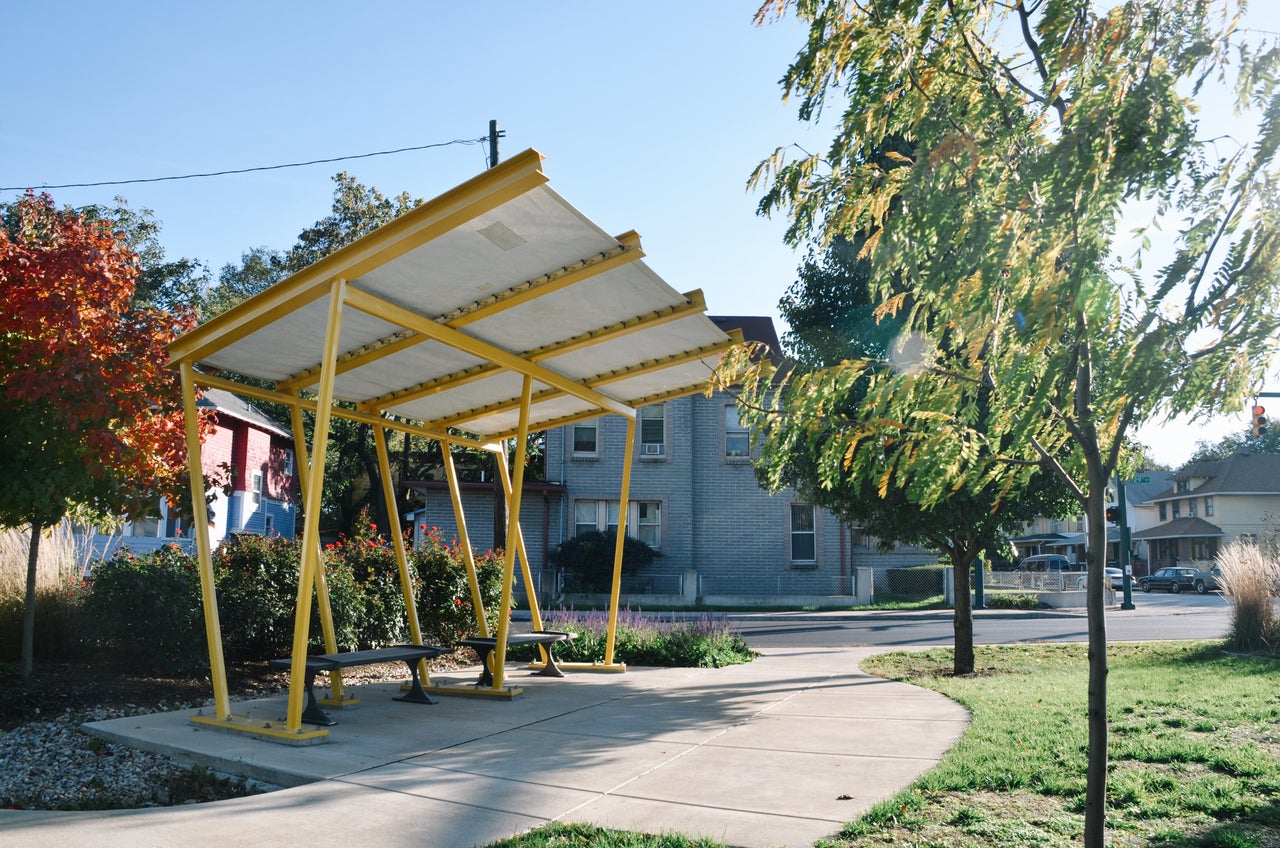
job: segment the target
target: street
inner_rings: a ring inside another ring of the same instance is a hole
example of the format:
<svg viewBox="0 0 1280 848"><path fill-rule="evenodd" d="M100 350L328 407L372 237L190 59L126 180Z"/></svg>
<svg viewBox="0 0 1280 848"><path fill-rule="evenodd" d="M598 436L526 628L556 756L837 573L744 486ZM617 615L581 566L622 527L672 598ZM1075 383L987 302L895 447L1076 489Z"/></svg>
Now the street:
<svg viewBox="0 0 1280 848"><path fill-rule="evenodd" d="M919 647L952 645L954 636L951 610L920 612L887 612L809 611L789 613L732 614L728 616L753 648L886 646ZM1134 610L1119 610L1119 600L1106 610L1107 637L1112 642L1187 639L1213 639L1223 637L1229 627L1231 608L1229 601L1219 594L1195 595L1134 592ZM1087 642L1087 619L1083 610L979 610L974 613L975 645L1035 642Z"/></svg>

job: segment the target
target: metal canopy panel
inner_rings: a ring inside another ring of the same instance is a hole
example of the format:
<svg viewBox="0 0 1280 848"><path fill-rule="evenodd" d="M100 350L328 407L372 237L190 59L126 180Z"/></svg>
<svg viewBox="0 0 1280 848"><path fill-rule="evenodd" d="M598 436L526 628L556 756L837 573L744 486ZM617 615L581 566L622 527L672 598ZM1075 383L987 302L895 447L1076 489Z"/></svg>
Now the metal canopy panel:
<svg viewBox="0 0 1280 848"><path fill-rule="evenodd" d="M639 404L702 390L730 338L705 317L700 293L680 294L643 263L637 235L609 236L545 184L540 153L528 150L409 213L183 336L170 346L171 360L273 382L283 395L314 390L318 383L333 281L345 281L333 396L373 413L388 413L435 428L453 427L485 437L508 435L517 429L525 373L532 376L531 429L537 429L608 412L629 413Z"/></svg>

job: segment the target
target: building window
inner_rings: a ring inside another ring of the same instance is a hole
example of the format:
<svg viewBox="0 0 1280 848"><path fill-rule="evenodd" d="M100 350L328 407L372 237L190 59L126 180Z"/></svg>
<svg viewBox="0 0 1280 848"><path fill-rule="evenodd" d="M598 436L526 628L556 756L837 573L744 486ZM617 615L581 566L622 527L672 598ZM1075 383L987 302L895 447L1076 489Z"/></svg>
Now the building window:
<svg viewBox="0 0 1280 848"><path fill-rule="evenodd" d="M614 500L577 500L575 504L575 536L587 532L601 531L611 536L616 536L620 515L619 502ZM661 501L633 501L628 504L626 534L644 542L656 550L660 548L662 536L661 523Z"/></svg>
<svg viewBox="0 0 1280 848"><path fill-rule="evenodd" d="M1159 520L1163 522L1167 521L1167 511L1165 502L1160 502L1158 505Z"/></svg>
<svg viewBox="0 0 1280 848"><path fill-rule="evenodd" d="M284 449L283 475L287 479L292 477L294 473L295 453L293 449Z"/></svg>
<svg viewBox="0 0 1280 848"><path fill-rule="evenodd" d="M572 428L572 437L573 441L572 452L575 457L594 457L598 455L598 429L596 420L575 424Z"/></svg>
<svg viewBox="0 0 1280 848"><path fill-rule="evenodd" d="M735 405L726 405L724 409L725 445L725 456L732 458L742 458L749 457L750 449L749 433L746 428L741 422L740 413Z"/></svg>
<svg viewBox="0 0 1280 848"><path fill-rule="evenodd" d="M812 505L804 504L792 504L790 508L791 519L790 526L791 548L791 562L812 563L816 561L816 532L815 509Z"/></svg>
<svg viewBox="0 0 1280 848"><path fill-rule="evenodd" d="M665 452L665 409L663 404L655 404L642 407L638 410L640 436L640 450L642 456L663 456Z"/></svg>
<svg viewBox="0 0 1280 848"><path fill-rule="evenodd" d="M264 516L264 535L269 536L275 536L275 528L273 516L269 511Z"/></svg>
<svg viewBox="0 0 1280 848"><path fill-rule="evenodd" d="M1189 517L1197 517L1198 513L1198 504L1196 499L1192 498L1187 500L1188 506L1188 513Z"/></svg>
<svg viewBox="0 0 1280 848"><path fill-rule="evenodd" d="M1214 505L1212 496L1205 496L1204 501L1204 513L1206 517L1212 517L1214 514Z"/></svg>
<svg viewBox="0 0 1280 848"><path fill-rule="evenodd" d="M1180 479L1176 481L1175 490L1180 493L1189 491L1189 479Z"/></svg>
<svg viewBox="0 0 1280 848"><path fill-rule="evenodd" d="M1172 503L1172 516L1175 520L1181 518L1181 500L1174 500Z"/></svg>
<svg viewBox="0 0 1280 848"><path fill-rule="evenodd" d="M256 506L260 505L262 499L263 485L263 473L259 470L254 470L251 475L249 498L251 505Z"/></svg>

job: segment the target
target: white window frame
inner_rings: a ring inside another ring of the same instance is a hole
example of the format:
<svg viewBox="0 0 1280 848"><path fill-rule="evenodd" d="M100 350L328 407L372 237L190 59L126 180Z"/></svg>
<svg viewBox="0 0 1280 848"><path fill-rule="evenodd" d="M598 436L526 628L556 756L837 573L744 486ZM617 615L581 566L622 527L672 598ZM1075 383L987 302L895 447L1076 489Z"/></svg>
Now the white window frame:
<svg viewBox="0 0 1280 848"><path fill-rule="evenodd" d="M816 564L817 560L817 518L816 509L813 504L797 503L790 503L789 508L789 556L792 563L807 565ZM797 556L797 541L807 539L811 550L811 556ZM807 513L809 527L797 529L797 517Z"/></svg>
<svg viewBox="0 0 1280 848"><path fill-rule="evenodd" d="M600 430L597 418L591 420L572 424L568 426L571 455L575 458L595 458L599 456L599 444ZM589 429L593 432L592 441L593 447L589 450L579 449L578 444L577 432L578 428Z"/></svg>
<svg viewBox="0 0 1280 848"><path fill-rule="evenodd" d="M639 453L642 458L661 458L666 456L666 425L665 404L659 403L640 407L637 411L637 427L639 443ZM655 426L655 420L659 439L655 441L652 437Z"/></svg>
<svg viewBox="0 0 1280 848"><path fill-rule="evenodd" d="M264 473L259 469L252 471L250 476L249 499L250 504L255 507L261 505L263 497Z"/></svg>
<svg viewBox="0 0 1280 848"><path fill-rule="evenodd" d="M286 479L290 478L294 475L295 461L295 453L293 449L285 448L284 452L283 473Z"/></svg>
<svg viewBox="0 0 1280 848"><path fill-rule="evenodd" d="M724 430L724 457L731 461L738 461L750 459L751 452L749 431L741 422L741 416L736 404L725 404L723 422ZM731 449L731 445L736 445L741 443L741 451Z"/></svg>
<svg viewBox="0 0 1280 848"><path fill-rule="evenodd" d="M663 502L659 500L635 500L629 502L626 517L626 535L643 540L655 550L661 550ZM619 501L602 499L579 499L574 501L574 535L591 530L597 530L610 535L616 534L619 514ZM651 508L655 520L641 521L642 506ZM650 528L645 532L655 541L650 541L640 535L640 527Z"/></svg>

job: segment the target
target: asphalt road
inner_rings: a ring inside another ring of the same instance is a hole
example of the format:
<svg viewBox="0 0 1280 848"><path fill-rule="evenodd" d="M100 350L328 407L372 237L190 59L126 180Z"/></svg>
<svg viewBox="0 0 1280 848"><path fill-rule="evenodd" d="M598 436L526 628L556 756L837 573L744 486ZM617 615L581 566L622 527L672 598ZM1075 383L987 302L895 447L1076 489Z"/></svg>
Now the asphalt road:
<svg viewBox="0 0 1280 848"><path fill-rule="evenodd" d="M916 647L949 646L954 642L953 619L951 611L854 613L845 611L750 614L733 614L729 616L749 644L756 648L888 646ZM1229 626L1231 608L1228 600L1217 594L1197 595L1135 592L1132 611L1109 606L1105 615L1109 642L1184 639L1212 639L1224 636ZM973 617L976 645L1036 642L1087 642L1087 620L1084 610L1038 611L978 610Z"/></svg>

